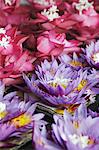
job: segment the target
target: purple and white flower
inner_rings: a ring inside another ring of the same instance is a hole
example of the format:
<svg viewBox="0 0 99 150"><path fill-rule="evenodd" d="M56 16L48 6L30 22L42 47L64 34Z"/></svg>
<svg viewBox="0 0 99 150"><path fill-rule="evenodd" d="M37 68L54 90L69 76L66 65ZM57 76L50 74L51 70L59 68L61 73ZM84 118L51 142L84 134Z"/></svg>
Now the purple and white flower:
<svg viewBox="0 0 99 150"><path fill-rule="evenodd" d="M92 43L85 48L87 49L84 49L85 55L85 57L87 61L89 64L90 65L93 67L97 68L98 70L99 68L99 40L96 42L90 42Z"/></svg>
<svg viewBox="0 0 99 150"><path fill-rule="evenodd" d="M92 73L90 73L87 70L83 71L83 69L78 70L74 69L69 66L67 66L63 63L58 64L58 63L55 58L50 62L49 62L46 60L40 64L42 65L40 66L38 66L35 72L37 76L37 79L33 77L36 75L33 75L31 79L24 75L24 77L25 81L32 92L39 97L42 101L46 103L47 102L54 106L78 104L79 104L86 101L85 100L83 96L84 93L85 95L86 90L90 89L94 86L99 82L99 80L98 76L93 77ZM97 75L97 72L96 73ZM95 76L95 73L94 74Z"/></svg>

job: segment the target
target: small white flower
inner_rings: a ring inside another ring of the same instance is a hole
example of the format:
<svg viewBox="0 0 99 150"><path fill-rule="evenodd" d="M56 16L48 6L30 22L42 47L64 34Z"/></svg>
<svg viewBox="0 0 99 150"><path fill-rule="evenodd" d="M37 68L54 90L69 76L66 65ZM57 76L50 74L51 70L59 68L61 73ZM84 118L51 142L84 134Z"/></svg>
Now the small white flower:
<svg viewBox="0 0 99 150"><path fill-rule="evenodd" d="M69 138L71 142L75 145L79 143L79 139L78 135L74 134L73 135L69 135Z"/></svg>
<svg viewBox="0 0 99 150"><path fill-rule="evenodd" d="M43 9L45 10L40 13L45 16L51 21L52 21L57 18L59 18L59 14L58 13L59 11L56 5L52 5L52 7L51 7L47 10L48 9Z"/></svg>
<svg viewBox="0 0 99 150"><path fill-rule="evenodd" d="M78 10L80 15L81 15L83 10L89 10L87 9L93 6L93 2L89 3L88 0L79 0L79 3L75 3L75 6L77 10Z"/></svg>
<svg viewBox="0 0 99 150"><path fill-rule="evenodd" d="M4 112L6 109L6 104L1 102L0 103L0 113Z"/></svg>
<svg viewBox="0 0 99 150"><path fill-rule="evenodd" d="M89 140L88 136L80 136L80 141L82 148L86 148L88 145Z"/></svg>
<svg viewBox="0 0 99 150"><path fill-rule="evenodd" d="M5 5L12 5L12 0L5 0Z"/></svg>
<svg viewBox="0 0 99 150"><path fill-rule="evenodd" d="M53 5L55 4L54 0L48 0L50 1L44 0L34 0L34 2L39 4L42 5L46 6Z"/></svg>
<svg viewBox="0 0 99 150"><path fill-rule="evenodd" d="M88 91L87 89L85 93L87 98L89 95L89 100L90 102L89 103L91 104L95 102L97 100L95 98L96 96L93 91L92 92L89 88Z"/></svg>
<svg viewBox="0 0 99 150"><path fill-rule="evenodd" d="M89 96L90 104L94 103L96 101L95 96L97 95L92 94L94 95L91 95Z"/></svg>
<svg viewBox="0 0 99 150"><path fill-rule="evenodd" d="M83 135L80 136L76 134L72 134L74 135L69 135L69 138L71 142L75 145L79 144L82 148L86 148L88 146L89 138L88 136L81 136Z"/></svg>
<svg viewBox="0 0 99 150"><path fill-rule="evenodd" d="M97 53L93 55L93 59L95 63L99 63L99 53Z"/></svg>
<svg viewBox="0 0 99 150"><path fill-rule="evenodd" d="M7 31L3 28L0 28L0 34L5 34L6 32Z"/></svg>
<svg viewBox="0 0 99 150"><path fill-rule="evenodd" d="M3 37L2 38L0 41L0 46L3 46L1 47L7 48L10 44L10 37L6 35Z"/></svg>

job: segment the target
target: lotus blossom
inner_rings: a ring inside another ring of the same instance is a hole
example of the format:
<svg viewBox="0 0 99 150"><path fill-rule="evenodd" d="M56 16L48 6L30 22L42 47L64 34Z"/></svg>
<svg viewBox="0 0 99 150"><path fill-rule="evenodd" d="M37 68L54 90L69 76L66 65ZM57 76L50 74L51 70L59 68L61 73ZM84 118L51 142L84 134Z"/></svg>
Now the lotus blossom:
<svg viewBox="0 0 99 150"><path fill-rule="evenodd" d="M3 27L7 26L9 24L16 26L18 26L18 27L24 23L26 22L24 21L28 21L30 17L31 7L29 5L25 6L26 5L20 5L20 0L15 1L17 0L11 1L9 0L9 4L6 4L0 5L1 6L0 13L0 26ZM9 5L10 4L12 5Z"/></svg>
<svg viewBox="0 0 99 150"><path fill-rule="evenodd" d="M23 35L18 33L18 32L15 27L11 28L10 26L5 27L7 28L0 28L0 51L2 55L8 55L12 53L13 53L15 47L17 47L17 45L22 46L22 44L27 38L27 37Z"/></svg>
<svg viewBox="0 0 99 150"><path fill-rule="evenodd" d="M49 149L55 150L59 149L60 150L73 150L71 149L78 150L76 149L83 150L98 150L99 148L99 136L98 127L99 119L98 117L92 118L90 115L88 116L86 107L83 104L79 106L78 110L76 110L73 116L67 113L66 109L64 112L63 118L62 116L54 115L54 119L55 123L53 124L52 125L52 137L53 141L49 140L47 131L45 127L45 124L41 129L39 126L35 125L35 126L33 134L33 141L35 144L37 150L51 150Z"/></svg>
<svg viewBox="0 0 99 150"><path fill-rule="evenodd" d="M33 64L32 64L35 60L34 54L32 54L27 50L24 51L22 48L22 43L27 40L27 36L20 34L19 33L16 29L15 27L11 28L11 26L7 26L6 28L0 28L0 50L1 54L0 55L0 79L3 79L5 83L9 85L10 84L16 83L21 81L21 79L20 78L23 72L28 72L33 70ZM15 82L15 78L17 79Z"/></svg>
<svg viewBox="0 0 99 150"><path fill-rule="evenodd" d="M61 107L60 106L70 105L68 106L75 104L80 104L83 100L85 103L85 100L82 95L86 93L84 92L88 89L90 89L94 86L99 82L99 78L97 75L93 80L93 75L89 74L87 70L85 71L84 71L81 69L78 71L70 67L66 67L66 65L62 63L58 64L58 63L54 58L51 63L46 60L42 63L41 62L41 66L38 66L36 70L37 79L36 79L33 77L30 79L26 76L24 76L25 81L32 92L41 98L42 102L46 102L48 101L52 105ZM34 76L36 75L32 75ZM94 75L95 77L95 74Z"/></svg>
<svg viewBox="0 0 99 150"><path fill-rule="evenodd" d="M84 48L85 56L85 57L87 61L89 64L90 65L93 67L99 68L99 40L96 42L91 42L90 45L87 46L85 50Z"/></svg>
<svg viewBox="0 0 99 150"><path fill-rule="evenodd" d="M42 52L41 53L53 55L56 56L54 55L58 55L63 52L64 53L69 53L75 51L80 51L80 49L81 48L77 47L79 43L77 41L73 40L67 41L64 33L60 34L55 32L56 31L51 31L49 32L48 31L44 32L39 38L38 36L37 43L37 47L38 51ZM46 45L46 50L45 48Z"/></svg>
<svg viewBox="0 0 99 150"><path fill-rule="evenodd" d="M63 3L64 7L62 7L62 9L64 13L60 16L52 21L46 22L46 19L45 21L42 25L45 30L50 30L54 29L59 32L64 32L70 35L73 40L74 38L80 41L85 41L87 42L94 39L95 38L97 38L99 33L99 29L97 28L99 24L99 16L97 12L95 11L93 5L92 7L92 3L89 3L85 5L86 1L81 0L81 4L80 3L80 2L76 4L77 3L68 4L70 3ZM76 9L76 5L80 5L82 6L79 6L83 8L82 9L79 8L79 13L80 11L82 12L78 14L78 12L74 9ZM61 10L57 11L60 12L61 12ZM92 19L93 21L93 22L91 21ZM86 7L84 8L82 7ZM96 32L95 30L96 28ZM43 20L43 17L42 18Z"/></svg>
<svg viewBox="0 0 99 150"><path fill-rule="evenodd" d="M72 14L74 18L78 20L80 23L81 21L82 26L81 24L82 27L85 26L92 28L94 28L98 26L99 24L99 20L98 19L99 15L98 14L95 10L93 4L95 2L90 2L87 0L79 0L77 4L77 2L73 2L71 8L72 6L72 9L76 8L74 9L78 10L79 14L76 13L78 12L74 12L72 11L73 14ZM92 19L93 21L94 22L91 21Z"/></svg>
<svg viewBox="0 0 99 150"><path fill-rule="evenodd" d="M34 112L36 108L36 104L32 104L32 102L31 100L26 98L26 101L23 101L18 97L16 92L12 92L7 94L4 96L5 88L4 84L1 81L0 83L0 92L1 90L0 97L0 126L1 130L0 135L0 141L4 141L6 143L4 140L8 139L8 138L16 135L16 137L19 133L29 131L31 128L32 130L33 122L35 121L39 122L38 121L43 118L44 115L42 113L36 114L34 114ZM6 130L6 132L4 135L4 131ZM13 105L13 110L12 108Z"/></svg>
<svg viewBox="0 0 99 150"><path fill-rule="evenodd" d="M86 67L86 63L83 62L83 58L82 60L80 56L78 58L78 56L74 51L73 56L73 58L70 56L66 54L64 55L62 55L59 57L60 61L64 63L68 66L70 66L76 69L79 69L84 67L85 65Z"/></svg>
<svg viewBox="0 0 99 150"><path fill-rule="evenodd" d="M24 51L18 46L17 45L15 51L11 54L6 56L2 55L0 55L0 79L4 79L3 80L7 85L19 83L22 81L21 77L23 72L29 72L33 70L33 65L32 63L37 59L34 57L34 53L33 56L29 51L25 50L27 51Z"/></svg>

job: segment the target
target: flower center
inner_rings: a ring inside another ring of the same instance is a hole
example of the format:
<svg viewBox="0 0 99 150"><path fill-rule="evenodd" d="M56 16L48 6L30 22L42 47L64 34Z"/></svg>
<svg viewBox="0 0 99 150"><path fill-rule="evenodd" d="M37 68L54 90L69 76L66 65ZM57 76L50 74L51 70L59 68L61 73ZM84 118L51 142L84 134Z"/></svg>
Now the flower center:
<svg viewBox="0 0 99 150"><path fill-rule="evenodd" d="M88 136L84 136L80 135L80 136L76 134L72 134L74 135L69 135L69 138L70 140L74 145L79 144L81 144L79 145L83 148L89 147L87 146L90 145L94 144L94 140L89 138Z"/></svg>
<svg viewBox="0 0 99 150"><path fill-rule="evenodd" d="M82 68L82 63L78 61L73 60L70 64L75 67L81 66Z"/></svg>
<svg viewBox="0 0 99 150"><path fill-rule="evenodd" d="M73 121L73 124L76 129L79 128L79 124L78 121Z"/></svg>
<svg viewBox="0 0 99 150"><path fill-rule="evenodd" d="M82 80L79 85L78 84L77 90L80 91L86 86L87 82L87 80Z"/></svg>
<svg viewBox="0 0 99 150"><path fill-rule="evenodd" d="M91 7L93 6L93 2L89 3L88 0L79 0L79 3L76 3L75 6L77 10L78 10L80 15L81 15L83 10L87 10Z"/></svg>
<svg viewBox="0 0 99 150"><path fill-rule="evenodd" d="M4 112L0 112L0 120L4 118L7 114L7 112L5 110Z"/></svg>
<svg viewBox="0 0 99 150"><path fill-rule="evenodd" d="M30 122L31 124L31 120L32 121L30 116L27 114L23 114L19 116L11 120L13 121L11 121L17 128L22 127L29 124Z"/></svg>
<svg viewBox="0 0 99 150"><path fill-rule="evenodd" d="M0 120L4 118L6 115L7 114L6 109L6 104L5 104L1 102L0 103Z"/></svg>
<svg viewBox="0 0 99 150"><path fill-rule="evenodd" d="M58 87L56 86L60 85L64 88L66 88L69 83L69 82L73 81L69 78L67 79L60 78L56 78L53 80L51 80L47 82L49 84L54 87Z"/></svg>
<svg viewBox="0 0 99 150"><path fill-rule="evenodd" d="M51 7L47 10L48 9L43 9L45 10L41 12L41 14L48 18L51 22L52 21L57 18L59 18L59 14L58 13L59 11L56 5L52 5L52 7Z"/></svg>
<svg viewBox="0 0 99 150"><path fill-rule="evenodd" d="M93 55L93 59L95 63L99 63L99 53L97 53Z"/></svg>

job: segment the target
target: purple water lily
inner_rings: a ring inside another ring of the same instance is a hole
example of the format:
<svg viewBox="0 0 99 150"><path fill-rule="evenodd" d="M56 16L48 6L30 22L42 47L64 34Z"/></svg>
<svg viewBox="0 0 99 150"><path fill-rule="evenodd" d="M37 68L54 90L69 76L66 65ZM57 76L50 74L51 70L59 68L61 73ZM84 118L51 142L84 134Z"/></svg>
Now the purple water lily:
<svg viewBox="0 0 99 150"><path fill-rule="evenodd" d="M85 101L86 100L82 97L85 92L87 89L91 89L94 86L99 82L99 78L97 76L93 78L92 73L86 70L84 71L81 69L78 71L69 67L68 67L63 63L58 64L58 63L54 58L51 63L46 60L42 63L41 62L41 66L38 66L36 70L37 80L34 76L30 79L26 76L24 74L24 77L25 81L32 92L36 95L41 98L42 102L47 102L55 106L66 105L79 104Z"/></svg>
<svg viewBox="0 0 99 150"><path fill-rule="evenodd" d="M99 121L99 117L92 118L91 116L88 116L87 111L87 109L84 104L81 104L77 110L75 112L73 116L71 115L65 110L63 116L58 115L54 115L54 119L55 123L53 124L52 125L52 135L51 133L49 137L49 133L46 128L45 125L42 128L37 125L36 124L34 130L33 135L33 141L35 144L37 150L50 150L50 149L54 150L58 149L59 150L97 150L99 149L99 132L98 127Z"/></svg>
<svg viewBox="0 0 99 150"><path fill-rule="evenodd" d="M85 65L86 67L86 64L80 56L78 58L78 55L74 52L72 56L70 55L64 54L66 55L61 55L59 58L59 60L68 66L70 66L78 70L84 67Z"/></svg>
<svg viewBox="0 0 99 150"><path fill-rule="evenodd" d="M41 113L35 114L34 113L36 108L36 104L32 104L32 102L27 99L21 100L23 99L19 97L16 92L12 92L7 94L4 96L5 87L3 83L1 81L0 83L0 115L0 141L3 141L9 138L9 137L16 136L20 133L23 132L21 133L28 131L32 129L34 121L35 122L37 122L41 120L44 116L45 115ZM6 134L5 132L6 129Z"/></svg>
<svg viewBox="0 0 99 150"><path fill-rule="evenodd" d="M90 65L93 67L97 68L98 70L99 68L99 40L96 42L90 42L92 43L85 48L87 49L84 49L85 54L86 53L85 57L87 61L89 64Z"/></svg>

